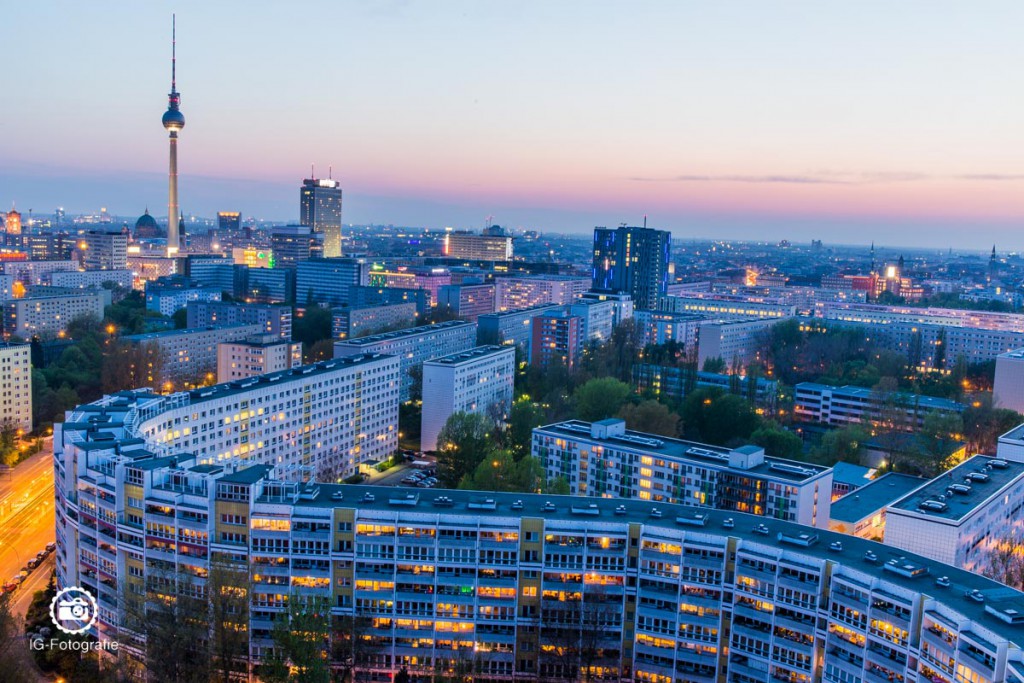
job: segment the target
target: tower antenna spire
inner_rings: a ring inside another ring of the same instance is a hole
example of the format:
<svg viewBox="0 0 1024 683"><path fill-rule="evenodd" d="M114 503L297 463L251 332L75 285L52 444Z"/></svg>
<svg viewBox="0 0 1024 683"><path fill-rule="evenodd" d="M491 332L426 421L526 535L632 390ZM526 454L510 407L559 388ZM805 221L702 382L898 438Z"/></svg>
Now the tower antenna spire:
<svg viewBox="0 0 1024 683"><path fill-rule="evenodd" d="M332 179L333 177L333 166L331 165L329 165L329 179Z"/></svg>
<svg viewBox="0 0 1024 683"><path fill-rule="evenodd" d="M176 92L176 15L172 13L172 92Z"/></svg>

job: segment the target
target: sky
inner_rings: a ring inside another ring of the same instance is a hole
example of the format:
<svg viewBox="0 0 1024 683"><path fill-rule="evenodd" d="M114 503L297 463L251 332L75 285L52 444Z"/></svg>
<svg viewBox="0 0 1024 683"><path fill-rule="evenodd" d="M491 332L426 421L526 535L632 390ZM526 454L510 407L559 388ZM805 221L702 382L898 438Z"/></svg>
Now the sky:
<svg viewBox="0 0 1024 683"><path fill-rule="evenodd" d="M332 169L345 191L344 222L481 228L489 217L505 226L583 233L598 225L647 222L682 239L707 237L984 248L1024 250L1024 91L1022 87L1024 2L719 0L655 2L543 1L207 1L18 2L5 6L4 39L0 44L0 204L50 215L58 205L73 214L107 208L117 215L166 214L167 137L158 120L166 108L170 76L170 15L178 13L178 87L186 123L178 147L183 211L208 217L223 209L277 221L298 219L298 185L315 163L318 177Z"/></svg>

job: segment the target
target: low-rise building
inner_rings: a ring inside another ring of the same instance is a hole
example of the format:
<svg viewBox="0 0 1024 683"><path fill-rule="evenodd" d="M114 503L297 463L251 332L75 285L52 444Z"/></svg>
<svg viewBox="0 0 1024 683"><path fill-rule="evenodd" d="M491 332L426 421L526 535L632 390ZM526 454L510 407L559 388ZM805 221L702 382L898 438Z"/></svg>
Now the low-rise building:
<svg viewBox="0 0 1024 683"><path fill-rule="evenodd" d="M467 351L427 361L423 365L423 393L428 399L423 403L421 429L421 448L429 452L438 448L437 438L449 417L456 412L479 413L487 415L500 424L508 417L512 405L515 371L515 349L508 346L480 346Z"/></svg>
<svg viewBox="0 0 1024 683"><path fill-rule="evenodd" d="M134 280L131 270L121 269L121 270L63 271L56 271L49 274L49 284L56 287L79 289L96 288L112 283L118 287L128 289L132 288Z"/></svg>
<svg viewBox="0 0 1024 683"><path fill-rule="evenodd" d="M876 425L884 423L891 428L914 430L920 429L927 415L934 412L953 414L963 413L965 405L951 400L909 393L882 393L866 387L846 386L839 387L811 382L803 382L796 385L794 396L794 414L798 419L835 426L862 423Z"/></svg>
<svg viewBox="0 0 1024 683"><path fill-rule="evenodd" d="M8 300L3 303L4 310L3 331L6 337L16 336L26 340L38 336L43 339L63 336L66 332L69 323L76 318L89 315L101 321L106 306L112 301L110 291L101 289L84 290L72 294L70 289L48 294L45 288L36 288L22 298Z"/></svg>
<svg viewBox="0 0 1024 683"><path fill-rule="evenodd" d="M894 472L890 472L832 501L829 526L830 530L880 542L885 542L886 508L917 488L928 483L928 479Z"/></svg>
<svg viewBox="0 0 1024 683"><path fill-rule="evenodd" d="M532 336L532 319L538 315L563 311L565 307L557 304L546 304L538 306L489 314L479 316L477 321L479 326L479 344L499 344L519 346L529 355Z"/></svg>
<svg viewBox="0 0 1024 683"><path fill-rule="evenodd" d="M166 316L171 316L178 310L186 307L189 302L201 302L222 301L222 290L218 287L203 286L187 280L160 282L147 282L145 288L146 308Z"/></svg>
<svg viewBox="0 0 1024 683"><path fill-rule="evenodd" d="M565 479L572 493L577 495L671 502L755 514L823 528L828 527L832 482L831 468L766 456L763 449L753 446L729 449L627 430L622 419L609 419L591 423L575 420L533 429L532 454L541 464L548 480Z"/></svg>
<svg viewBox="0 0 1024 683"><path fill-rule="evenodd" d="M274 335L283 340L291 340L292 332L292 307L287 305L229 302L215 301L196 301L187 303L187 328L202 328L214 326L256 324L263 326L263 333Z"/></svg>
<svg viewBox="0 0 1024 683"><path fill-rule="evenodd" d="M222 342L217 345L217 383L223 383L290 369L302 366L302 343L288 341L275 334L261 334L238 341Z"/></svg>

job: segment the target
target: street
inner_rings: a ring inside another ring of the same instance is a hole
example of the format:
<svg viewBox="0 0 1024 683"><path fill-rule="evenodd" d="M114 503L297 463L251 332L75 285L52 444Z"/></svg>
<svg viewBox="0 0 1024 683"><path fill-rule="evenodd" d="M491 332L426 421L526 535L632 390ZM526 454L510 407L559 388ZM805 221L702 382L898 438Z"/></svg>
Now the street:
<svg viewBox="0 0 1024 683"><path fill-rule="evenodd" d="M54 491L52 461L52 442L47 441L43 450L11 470L10 476L0 482L0 582L6 583L22 569L26 563L55 538L54 523ZM15 603L21 615L28 603L22 600L23 595L38 589L26 590L27 586L23 586L18 589L19 596ZM25 583L28 584L49 571L36 569Z"/></svg>

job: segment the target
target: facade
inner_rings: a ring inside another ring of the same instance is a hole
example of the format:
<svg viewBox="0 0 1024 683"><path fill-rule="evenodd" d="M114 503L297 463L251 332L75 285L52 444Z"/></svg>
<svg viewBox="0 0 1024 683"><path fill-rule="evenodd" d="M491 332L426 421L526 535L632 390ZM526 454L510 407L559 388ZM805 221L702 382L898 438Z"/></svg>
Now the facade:
<svg viewBox="0 0 1024 683"><path fill-rule="evenodd" d="M120 339L129 344L138 345L155 369L152 379L163 390L171 390L189 384L200 384L216 377L218 357L217 344L241 340L264 332L260 324L239 325L192 329L184 329L124 336Z"/></svg>
<svg viewBox="0 0 1024 683"><path fill-rule="evenodd" d="M421 429L421 450L436 451L438 436L450 416L457 412L486 414L497 422L507 419L511 409L514 390L515 366L515 349L508 346L479 346L464 352L423 362L423 395L430 398L423 403Z"/></svg>
<svg viewBox="0 0 1024 683"><path fill-rule="evenodd" d="M591 423L575 420L537 428L533 430L532 455L539 460L548 481L563 478L574 495L610 498L626 498L691 505L753 514L823 528L828 527L832 482L831 468L765 456L763 449L753 446L729 449L625 430L624 420L609 419Z"/></svg>
<svg viewBox="0 0 1024 683"><path fill-rule="evenodd" d="M660 298L666 294L671 272L670 254L671 248L671 233L644 227L622 227L614 229L599 227L594 229L594 243L592 277L592 290L599 292L622 292L630 294L637 309L655 309Z"/></svg>
<svg viewBox="0 0 1024 683"><path fill-rule="evenodd" d="M43 260L39 261L18 261L6 262L2 264L3 272L9 275L26 287L32 286L47 285L51 283L51 277L53 272L73 272L81 270L79 264L76 260Z"/></svg>
<svg viewBox="0 0 1024 683"><path fill-rule="evenodd" d="M400 329L415 326L417 312L415 303L398 303L388 305L335 309L332 314L332 335L335 340L343 340L362 337L388 330Z"/></svg>
<svg viewBox="0 0 1024 683"><path fill-rule="evenodd" d="M58 588L77 584L95 593L100 606L96 635L106 641L117 627L116 586L143 593L161 564L185 571L207 572L212 554L231 555L250 570L249 649L256 662L270 652L272 623L287 609L280 585L293 585L331 605L331 615L367 617L366 646L355 666L361 679L383 681L405 668L421 681L471 666L476 683L567 680L707 683L949 681L1022 683L1018 590L908 553L894 564L865 562L867 552L888 558L885 545L770 519L758 534L758 517L659 503L595 500L590 507L571 497L462 491L390 493L368 486L307 485L279 480L270 466L255 466L240 470L147 454L141 446L130 447L134 459L106 450L79 451L67 437L59 462ZM569 642L564 624L583 622L584 644ZM955 588L939 589L929 576L947 576ZM963 590L978 590L983 602L964 599ZM108 482L109 490L99 497L94 481ZM82 454L78 471L71 467L74 452ZM173 548L180 534L188 553Z"/></svg>
<svg viewBox="0 0 1024 683"><path fill-rule="evenodd" d="M1021 424L1004 434L1000 436L997 442L997 458L1019 462L1024 462L1024 424Z"/></svg>
<svg viewBox="0 0 1024 683"><path fill-rule="evenodd" d="M128 236L119 232L111 233L96 231L89 231L80 237L80 245L82 256L82 267L87 270L124 270L128 268L127 256Z"/></svg>
<svg viewBox="0 0 1024 683"><path fill-rule="evenodd" d="M695 293L688 296L665 296L660 301L659 309L665 311L696 314L722 320L744 320L752 318L766 318L783 319L794 316L796 312L796 305L759 297L730 296L724 295Z"/></svg>
<svg viewBox="0 0 1024 683"><path fill-rule="evenodd" d="M609 300L600 300L581 298L567 306L568 314L580 317L582 321L583 335L586 342L595 342L602 343L609 340L615 326L616 312L616 302Z"/></svg>
<svg viewBox="0 0 1024 683"><path fill-rule="evenodd" d="M290 306L284 305L239 303L215 301L196 301L187 303L187 328L204 328L214 326L258 324L264 327L262 333L273 335L283 340L290 341L292 334L292 310Z"/></svg>
<svg viewBox="0 0 1024 683"><path fill-rule="evenodd" d="M131 254L128 259L128 265L137 282L146 282L156 280L162 277L169 277L179 273L179 260L175 258L137 254Z"/></svg>
<svg viewBox="0 0 1024 683"><path fill-rule="evenodd" d="M221 291L234 292L234 264L232 259L223 256L193 255L186 257L186 275L199 284L220 289Z"/></svg>
<svg viewBox="0 0 1024 683"><path fill-rule="evenodd" d="M296 275L294 269L262 268L250 268L246 267L242 269L244 285L240 288L247 301L267 303L295 301Z"/></svg>
<svg viewBox="0 0 1024 683"><path fill-rule="evenodd" d="M350 306L357 308L369 307L405 303L413 303L416 307L417 316L425 316L430 312L433 300L428 289L390 287L386 286L355 286L349 288Z"/></svg>
<svg viewBox="0 0 1024 683"><path fill-rule="evenodd" d="M664 395L679 400L684 399L688 392L687 368L678 366L665 366L649 363L635 363L632 370L632 378L638 392L642 394ZM755 388L750 387L751 378L747 375L741 375L738 381L741 394L746 397L752 397L754 404L771 412L774 410L779 392L778 382L761 377L754 378ZM722 373L703 372L698 370L694 381L689 382L694 389L701 387L717 387L729 392L733 388L734 376Z"/></svg>
<svg viewBox="0 0 1024 683"><path fill-rule="evenodd" d="M643 346L665 344L671 342L682 345L687 351L696 347L698 330L702 321L706 319L700 314L644 310L635 312L634 317Z"/></svg>
<svg viewBox="0 0 1024 683"><path fill-rule="evenodd" d="M466 232L453 232L446 235L444 239L444 255L453 258L480 261L508 261L512 259L513 253L513 237L501 235L479 235Z"/></svg>
<svg viewBox="0 0 1024 683"><path fill-rule="evenodd" d="M111 299L110 292L106 290L85 290L80 293L31 294L23 298L9 300L3 303L4 309L3 332L6 337L15 336L27 340L37 336L44 339L61 336L66 332L68 324L77 317L88 315L95 316L98 321L103 317L105 306L110 304Z"/></svg>
<svg viewBox="0 0 1024 683"><path fill-rule="evenodd" d="M375 287L381 287L405 289L423 289L428 291L433 306L437 304L440 287L452 284L452 276L450 271L443 267L412 267L400 266L394 269L387 269L380 266L374 266L370 273L368 284Z"/></svg>
<svg viewBox="0 0 1024 683"><path fill-rule="evenodd" d="M295 267L300 263L310 259L313 248L313 232L309 226L299 225L288 225L273 228L271 235L271 249L274 255L275 267L282 268Z"/></svg>
<svg viewBox="0 0 1024 683"><path fill-rule="evenodd" d="M476 346L477 328L475 323L460 321L450 321L442 323L421 326L354 339L334 342L334 358L354 355L379 354L398 356L400 360L400 373L401 377L399 398L403 402L410 400L414 379L410 371L417 372L425 361L467 351Z"/></svg>
<svg viewBox="0 0 1024 683"><path fill-rule="evenodd" d="M532 338L532 319L538 315L563 311L564 307L557 304L545 304L528 308L482 315L477 320L479 327L479 339L481 344L502 344L522 347L528 355Z"/></svg>
<svg viewBox="0 0 1024 683"><path fill-rule="evenodd" d="M829 529L838 533L848 534L861 538L881 542L885 541L886 508L907 494L927 483L927 479L894 472L890 472L831 502Z"/></svg>
<svg viewBox="0 0 1024 683"><path fill-rule="evenodd" d="M964 404L945 399L906 393L895 393L887 396L868 388L852 386L837 387L811 382L803 382L796 385L794 395L794 414L798 419L840 427L850 424L868 423L878 426L884 423L889 428L915 431L921 428L927 415L933 412L959 414L965 410Z"/></svg>
<svg viewBox="0 0 1024 683"><path fill-rule="evenodd" d="M304 179L300 192L300 223L311 228L314 233L323 234L323 256L328 259L342 256L341 243L341 236L343 193L339 182L332 179L322 179L311 178Z"/></svg>
<svg viewBox="0 0 1024 683"><path fill-rule="evenodd" d="M583 318L562 313L543 313L531 318L531 342L529 352L529 359L532 366L546 368L556 363L571 371L577 368L582 359L584 343Z"/></svg>
<svg viewBox="0 0 1024 683"><path fill-rule="evenodd" d="M451 312L455 316L466 320L477 321L480 315L493 313L495 309L495 284L460 284L458 285L444 285L439 287L437 304Z"/></svg>
<svg viewBox="0 0 1024 683"><path fill-rule="evenodd" d="M574 302L586 292L590 283L586 278L554 275L525 275L517 276L499 277L495 279L495 289L496 310L502 312L523 309L548 304L566 305Z"/></svg>
<svg viewBox="0 0 1024 683"><path fill-rule="evenodd" d="M224 383L291 369L302 365L302 342L290 342L274 334L262 334L234 342L222 342L217 345L217 383Z"/></svg>
<svg viewBox="0 0 1024 683"><path fill-rule="evenodd" d="M184 308L191 302L220 302L222 297L222 290L218 287L201 286L194 283L173 283L164 285L148 282L145 289L146 309L158 312L166 316L171 316L178 310Z"/></svg>
<svg viewBox="0 0 1024 683"><path fill-rule="evenodd" d="M133 276L130 270L124 269L123 270L79 271L56 271L50 274L49 278L51 286L77 289L98 288L111 281L119 287L129 289L133 287Z"/></svg>
<svg viewBox="0 0 1024 683"><path fill-rule="evenodd" d="M0 343L0 425L10 424L23 433L31 432L33 425L33 417L31 345L26 343Z"/></svg>
<svg viewBox="0 0 1024 683"><path fill-rule="evenodd" d="M306 261L298 264L296 271L296 303L302 305L311 301L319 304L344 305L350 303L351 291L352 287L368 285L369 266L363 259L345 258L325 258Z"/></svg>
<svg viewBox="0 0 1024 683"><path fill-rule="evenodd" d="M1024 463L976 455L892 504L886 510L885 539L887 545L971 571L985 569L989 553L1001 543L1019 544L1023 522L1020 512L1024 504Z"/></svg>
<svg viewBox="0 0 1024 683"><path fill-rule="evenodd" d="M995 407L1013 410L1019 413L1024 412L1024 348L997 355L992 400Z"/></svg>
<svg viewBox="0 0 1024 683"><path fill-rule="evenodd" d="M735 361L745 365L757 359L760 348L760 341L763 334L779 321L775 318L759 319L709 320L701 323L698 332L698 363L702 368L706 360L720 358L729 366Z"/></svg>
<svg viewBox="0 0 1024 683"><path fill-rule="evenodd" d="M217 213L218 225L218 232L224 232L229 234L241 230L241 211L221 211Z"/></svg>
<svg viewBox="0 0 1024 683"><path fill-rule="evenodd" d="M581 294L581 299L585 300L608 301L612 301L615 306L614 311L613 326L617 326L627 319L631 319L634 315L634 304L630 295L626 293L612 293L588 291Z"/></svg>

